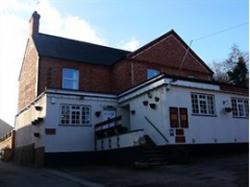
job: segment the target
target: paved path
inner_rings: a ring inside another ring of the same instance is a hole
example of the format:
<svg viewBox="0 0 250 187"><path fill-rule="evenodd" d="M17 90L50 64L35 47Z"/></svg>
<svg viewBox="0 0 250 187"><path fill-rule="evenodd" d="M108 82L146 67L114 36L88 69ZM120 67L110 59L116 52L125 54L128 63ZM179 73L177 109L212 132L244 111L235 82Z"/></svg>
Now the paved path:
<svg viewBox="0 0 250 187"><path fill-rule="evenodd" d="M82 186L91 187L100 187L100 185L93 183L90 182L62 172L49 169L39 168L35 168L25 167L13 164L14 163L8 163L0 161L0 187L21 187L19 186L26 187L58 187L56 186L65 187L78 187Z"/></svg>

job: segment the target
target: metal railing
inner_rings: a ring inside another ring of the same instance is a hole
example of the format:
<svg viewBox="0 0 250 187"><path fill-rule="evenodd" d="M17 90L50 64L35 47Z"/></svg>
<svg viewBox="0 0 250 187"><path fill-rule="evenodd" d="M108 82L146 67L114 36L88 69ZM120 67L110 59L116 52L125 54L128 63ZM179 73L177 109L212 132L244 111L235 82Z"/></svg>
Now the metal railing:
<svg viewBox="0 0 250 187"><path fill-rule="evenodd" d="M106 120L96 124L95 127L95 128L104 127L102 126L107 126L112 123L116 123L122 119L122 117L120 116L117 117L109 119Z"/></svg>
<svg viewBox="0 0 250 187"><path fill-rule="evenodd" d="M168 143L169 142L166 136L154 125L152 121L150 121L150 119L148 117L144 116L145 120L157 131L164 140Z"/></svg>
<svg viewBox="0 0 250 187"><path fill-rule="evenodd" d="M121 123L122 118L121 116L117 116L119 117L112 118L101 122L96 124L95 127L95 134L97 139L108 137L115 136L113 135L118 135L126 133L128 131L127 127L123 126Z"/></svg>

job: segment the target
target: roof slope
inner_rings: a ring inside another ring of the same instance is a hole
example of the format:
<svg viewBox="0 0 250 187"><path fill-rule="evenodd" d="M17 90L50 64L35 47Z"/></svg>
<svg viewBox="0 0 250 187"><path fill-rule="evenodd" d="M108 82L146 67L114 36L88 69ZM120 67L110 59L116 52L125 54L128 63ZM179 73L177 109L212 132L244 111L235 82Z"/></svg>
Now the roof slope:
<svg viewBox="0 0 250 187"><path fill-rule="evenodd" d="M0 138L4 135L9 132L14 128L12 127L2 120L0 118Z"/></svg>
<svg viewBox="0 0 250 187"><path fill-rule="evenodd" d="M55 58L71 60L76 61L93 64L100 65L105 65L109 66L113 64L117 61L125 56L131 52L118 49L108 47L94 44L60 37L44 34L39 33L39 34L33 36L34 43L40 56L50 57Z"/></svg>

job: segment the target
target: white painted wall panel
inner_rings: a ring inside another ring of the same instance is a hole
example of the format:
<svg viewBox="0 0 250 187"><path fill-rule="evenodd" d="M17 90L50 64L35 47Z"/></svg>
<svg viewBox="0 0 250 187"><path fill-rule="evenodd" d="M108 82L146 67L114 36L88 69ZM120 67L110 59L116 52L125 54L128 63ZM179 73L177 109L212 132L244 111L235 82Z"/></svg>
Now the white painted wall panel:
<svg viewBox="0 0 250 187"><path fill-rule="evenodd" d="M219 143L234 143L235 141L240 142L248 142L248 119L233 118L231 113L224 114L225 105L223 105L223 101L227 100L229 103L229 107L231 107L231 97L240 97L245 98L247 97L215 91L207 91L203 89L171 86L169 91L162 87L151 91L152 99L148 98L148 94L143 94L124 103L124 105L129 103L131 110L135 110L136 114L131 116L131 129L144 128L145 134L149 134L152 139L159 145L166 144L163 138L145 121L144 116L145 115L154 123L169 140L170 145L175 143L175 136L170 136L169 108L171 106L188 108L189 124L189 128L185 130L186 143L193 143L193 139L197 143L215 143L215 139ZM192 115L191 92L194 92L214 95L215 97L216 117L206 116L196 116ZM160 101L157 104L157 108L154 110L147 106L147 107L141 103L146 100L153 103L153 97L160 97Z"/></svg>
<svg viewBox="0 0 250 187"><path fill-rule="evenodd" d="M81 99L77 96L61 96L50 94L48 97L48 101L47 114L45 122L45 128L56 128L56 135L45 135L44 139L45 145L45 152L63 152L86 151L94 151L95 142L94 129L94 125L98 122L102 121L102 112L101 112L101 116L97 117L95 116L95 112L98 111L103 111L103 107L110 105L116 107L116 103L112 100L108 99L85 97ZM83 105L87 105L91 106L91 126L64 126L60 125L60 110L61 104L70 104Z"/></svg>
<svg viewBox="0 0 250 187"><path fill-rule="evenodd" d="M108 138L105 138L102 140L97 140L97 151L106 150L121 148L124 148L138 146L139 144L139 139L143 137L144 135L144 131L136 131L134 132L129 132L125 134L119 135L119 142L120 146L117 146L117 136L113 136ZM103 140L103 149L102 146L102 142ZM111 142L111 147L109 146L110 144Z"/></svg>
<svg viewBox="0 0 250 187"><path fill-rule="evenodd" d="M16 118L15 127L16 133L16 137L15 144L16 142L16 147L21 147L26 145L35 144L35 148L44 146L43 145L43 139L42 139L44 131L44 127L43 122L38 125L35 126L31 124L32 121L38 118L38 117L43 118L46 116L46 97L44 96L37 101L19 115ZM34 106L41 106L42 110L41 111L37 111ZM34 132L40 133L40 138L34 137Z"/></svg>

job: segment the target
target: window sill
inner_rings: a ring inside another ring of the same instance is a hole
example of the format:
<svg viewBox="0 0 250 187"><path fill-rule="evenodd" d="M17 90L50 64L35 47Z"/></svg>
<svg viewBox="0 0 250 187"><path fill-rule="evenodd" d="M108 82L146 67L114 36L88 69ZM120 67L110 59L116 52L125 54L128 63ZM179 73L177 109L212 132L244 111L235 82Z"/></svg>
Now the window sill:
<svg viewBox="0 0 250 187"><path fill-rule="evenodd" d="M59 124L59 126L66 127L92 127L92 125L69 125Z"/></svg>
<svg viewBox="0 0 250 187"><path fill-rule="evenodd" d="M210 117L217 117L217 115L213 115L203 114L192 114L192 116L197 116Z"/></svg>
<svg viewBox="0 0 250 187"><path fill-rule="evenodd" d="M63 87L60 89L67 91L79 91L79 88L76 89L72 88L63 88Z"/></svg>

